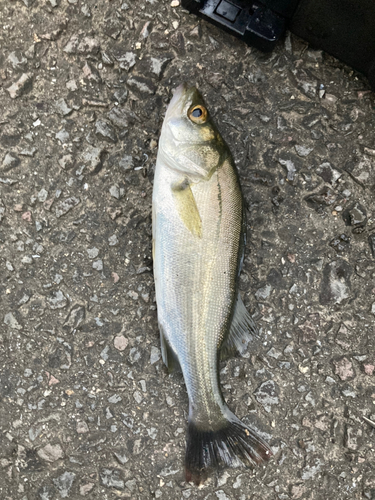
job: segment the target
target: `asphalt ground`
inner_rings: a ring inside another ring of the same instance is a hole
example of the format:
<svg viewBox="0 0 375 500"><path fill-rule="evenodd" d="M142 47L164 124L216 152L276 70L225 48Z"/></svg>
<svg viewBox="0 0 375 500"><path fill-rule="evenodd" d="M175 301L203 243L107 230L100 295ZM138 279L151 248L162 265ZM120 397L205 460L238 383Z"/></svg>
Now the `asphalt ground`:
<svg viewBox="0 0 375 500"><path fill-rule="evenodd" d="M310 49L305 42L290 35L267 56L200 20L169 1L0 0L0 499L29 500L147 498L227 500L310 499L375 499L374 429L363 417L375 421L375 200L374 98L366 79L327 54ZM171 90L184 80L199 87L236 161L247 207L247 250L240 285L244 301L259 325L260 337L244 354L221 365L221 381L230 409L269 438L276 458L264 468L224 470L201 489L184 482L183 462L188 398L181 376L167 374L160 356L151 256L151 196L158 137Z"/></svg>

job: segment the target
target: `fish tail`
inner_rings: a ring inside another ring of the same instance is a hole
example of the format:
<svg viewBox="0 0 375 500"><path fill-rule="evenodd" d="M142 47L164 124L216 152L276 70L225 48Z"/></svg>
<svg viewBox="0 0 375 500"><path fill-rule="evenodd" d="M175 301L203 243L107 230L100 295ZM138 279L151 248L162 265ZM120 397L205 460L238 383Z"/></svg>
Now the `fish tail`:
<svg viewBox="0 0 375 500"><path fill-rule="evenodd" d="M217 430L200 430L194 422L190 421L188 426L186 452L185 459L185 476L187 482L192 482L199 485L205 481L213 470L228 467L237 467L246 466L252 468L257 465L267 461L273 456L272 452L268 444L255 431L244 424L231 412L223 426Z"/></svg>

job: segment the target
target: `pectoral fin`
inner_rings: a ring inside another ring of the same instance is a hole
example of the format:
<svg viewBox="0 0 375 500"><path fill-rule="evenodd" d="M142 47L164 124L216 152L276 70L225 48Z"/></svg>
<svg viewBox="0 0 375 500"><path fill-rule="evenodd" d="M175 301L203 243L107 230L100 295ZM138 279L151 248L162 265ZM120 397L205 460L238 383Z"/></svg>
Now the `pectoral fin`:
<svg viewBox="0 0 375 500"><path fill-rule="evenodd" d="M181 219L188 230L195 236L201 238L202 234L202 223L194 196L189 183L185 178L182 182L175 184L172 188L174 198L177 210Z"/></svg>
<svg viewBox="0 0 375 500"><path fill-rule="evenodd" d="M221 355L222 359L238 353L242 354L246 349L249 343L254 337L258 336L258 330L254 321L246 309L241 298L240 294L238 294L235 306L235 308L229 334L221 349Z"/></svg>

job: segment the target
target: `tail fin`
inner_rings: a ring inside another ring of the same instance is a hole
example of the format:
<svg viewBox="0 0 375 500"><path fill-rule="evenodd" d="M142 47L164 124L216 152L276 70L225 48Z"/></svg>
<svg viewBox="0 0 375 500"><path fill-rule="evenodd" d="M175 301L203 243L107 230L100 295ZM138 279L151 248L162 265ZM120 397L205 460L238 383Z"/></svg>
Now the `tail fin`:
<svg viewBox="0 0 375 500"><path fill-rule="evenodd" d="M253 467L261 463L269 460L272 456L272 452L269 446L256 432L245 425L232 413L231 413L226 425L218 430L207 430L203 431L198 429L194 422L189 422L187 437L187 442L185 460L185 474L187 482L192 482L198 485L204 482L213 470L228 467L237 467L244 466Z"/></svg>

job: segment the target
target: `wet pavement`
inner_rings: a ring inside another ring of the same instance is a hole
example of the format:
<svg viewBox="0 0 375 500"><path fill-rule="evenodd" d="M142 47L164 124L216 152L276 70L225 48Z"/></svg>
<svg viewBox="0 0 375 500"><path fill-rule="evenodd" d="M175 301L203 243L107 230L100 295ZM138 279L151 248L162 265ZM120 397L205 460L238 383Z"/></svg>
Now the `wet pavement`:
<svg viewBox="0 0 375 500"><path fill-rule="evenodd" d="M0 498L6 500L112 499L119 498L279 500L294 499L375 499L375 430L362 416L375 422L375 170L374 97L365 78L326 54L310 49L303 41L288 35L272 54L265 55L185 12L176 1L15 0L1 3L0 16L0 330ZM236 161L247 207L247 252L239 285L246 304L260 327L260 337L245 354L221 365L221 378L226 399L237 415L269 436L276 458L264 468L225 470L200 490L184 482L183 464L188 397L180 376L167 374L160 355L151 255L151 197L158 136L171 91L183 80L199 86Z"/></svg>

